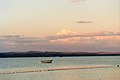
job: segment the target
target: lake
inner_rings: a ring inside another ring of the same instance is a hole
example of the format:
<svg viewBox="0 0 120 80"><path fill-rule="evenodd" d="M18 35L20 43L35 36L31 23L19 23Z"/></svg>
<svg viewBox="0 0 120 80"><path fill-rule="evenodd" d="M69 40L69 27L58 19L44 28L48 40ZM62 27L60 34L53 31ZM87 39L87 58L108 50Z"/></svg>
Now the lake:
<svg viewBox="0 0 120 80"><path fill-rule="evenodd" d="M120 80L120 67L117 67L118 63L120 66L120 56L91 56L89 57L37 57L19 58L0 58L0 73L12 71L20 71L35 70L39 70L56 69L73 68L80 67L80 69L59 70L51 71L30 72L24 73L20 73L8 74L0 75L0 80ZM53 61L53 63L49 64L45 64L41 63L41 60L46 60L48 59L52 59ZM100 66L111 66L107 68L101 67L103 68L97 68ZM92 67L94 68L91 68Z"/></svg>

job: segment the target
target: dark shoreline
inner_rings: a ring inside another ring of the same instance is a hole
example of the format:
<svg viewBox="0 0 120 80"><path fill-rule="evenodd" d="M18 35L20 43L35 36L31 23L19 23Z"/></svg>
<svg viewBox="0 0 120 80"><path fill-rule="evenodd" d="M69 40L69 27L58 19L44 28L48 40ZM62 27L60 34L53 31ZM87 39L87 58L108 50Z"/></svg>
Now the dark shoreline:
<svg viewBox="0 0 120 80"><path fill-rule="evenodd" d="M8 52L0 53L0 58L9 58L24 57L78 57L87 56L85 57L90 56L120 56L120 52L48 52L34 51L30 51L26 52Z"/></svg>

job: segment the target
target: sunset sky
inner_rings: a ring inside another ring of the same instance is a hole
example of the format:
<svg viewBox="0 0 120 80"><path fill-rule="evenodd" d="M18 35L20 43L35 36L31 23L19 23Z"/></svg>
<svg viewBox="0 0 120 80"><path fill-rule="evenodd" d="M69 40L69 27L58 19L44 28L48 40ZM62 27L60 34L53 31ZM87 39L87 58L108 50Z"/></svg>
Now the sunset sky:
<svg viewBox="0 0 120 80"><path fill-rule="evenodd" d="M0 52L15 51L30 51L34 50L35 51L63 51L61 52L68 51L89 51L93 52L102 51L120 51L120 1L118 0L0 0Z"/></svg>

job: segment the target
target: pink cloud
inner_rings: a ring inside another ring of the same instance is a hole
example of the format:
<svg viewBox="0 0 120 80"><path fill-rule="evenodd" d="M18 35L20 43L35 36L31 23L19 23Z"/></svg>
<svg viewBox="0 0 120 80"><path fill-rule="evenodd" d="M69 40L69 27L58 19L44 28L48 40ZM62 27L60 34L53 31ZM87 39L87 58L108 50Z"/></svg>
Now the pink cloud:
<svg viewBox="0 0 120 80"><path fill-rule="evenodd" d="M97 36L95 37L74 37L62 39L50 40L50 42L60 44L97 44L97 42L100 42L104 44L105 42L105 45L107 40L107 43L115 45L114 44L115 41L120 43L120 36Z"/></svg>
<svg viewBox="0 0 120 80"><path fill-rule="evenodd" d="M95 38L97 39L95 40L120 40L120 36L99 36Z"/></svg>
<svg viewBox="0 0 120 80"><path fill-rule="evenodd" d="M77 33L77 32L65 29L62 30L56 34L59 36L60 36L63 35L61 36L66 35L76 35Z"/></svg>
<svg viewBox="0 0 120 80"><path fill-rule="evenodd" d="M34 37L29 37L16 35L0 36L0 46L1 50L19 50L17 51L22 50L48 50L67 51L71 50L72 51L78 51L82 50L89 51L110 51L108 50L113 51L111 50L115 51L119 51L120 49L120 33L116 32L106 32L108 31L103 32L91 33L84 34L80 34L74 31L63 29L65 30L63 30L59 32L55 35L48 36Z"/></svg>
<svg viewBox="0 0 120 80"><path fill-rule="evenodd" d="M75 37L73 38L69 38L63 39L51 40L50 41L50 42L60 44L73 44L79 42L80 38L79 37Z"/></svg>
<svg viewBox="0 0 120 80"><path fill-rule="evenodd" d="M77 37L73 37L71 38L60 39L54 40L50 40L50 42L60 44L77 44L75 43L84 44L88 44L92 42L90 37L83 37L85 38Z"/></svg>

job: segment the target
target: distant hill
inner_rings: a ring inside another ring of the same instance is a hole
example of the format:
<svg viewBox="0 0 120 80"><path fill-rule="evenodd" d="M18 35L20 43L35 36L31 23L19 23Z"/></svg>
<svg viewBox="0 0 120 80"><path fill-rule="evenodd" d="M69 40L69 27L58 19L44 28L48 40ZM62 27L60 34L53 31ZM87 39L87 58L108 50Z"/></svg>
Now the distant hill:
<svg viewBox="0 0 120 80"><path fill-rule="evenodd" d="M37 51L29 51L27 52L6 52L0 53L0 58L16 57L71 57L74 56L72 57L77 56L120 56L120 52L49 52L45 51L47 52Z"/></svg>

